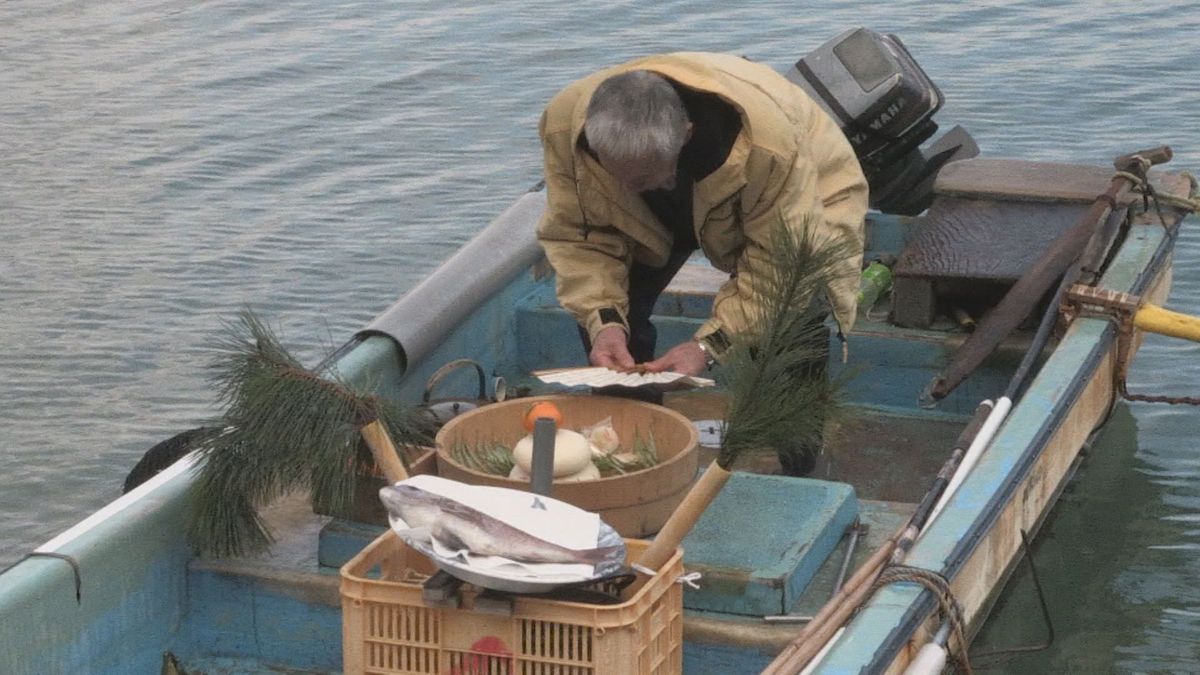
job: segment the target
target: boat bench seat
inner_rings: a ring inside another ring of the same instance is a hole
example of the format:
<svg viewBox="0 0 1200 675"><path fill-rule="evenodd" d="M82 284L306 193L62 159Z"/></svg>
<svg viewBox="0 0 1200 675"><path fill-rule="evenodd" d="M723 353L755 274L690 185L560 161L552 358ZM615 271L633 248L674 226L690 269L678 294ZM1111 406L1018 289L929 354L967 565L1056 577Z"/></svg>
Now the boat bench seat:
<svg viewBox="0 0 1200 675"><path fill-rule="evenodd" d="M736 471L684 540L685 568L703 574L700 587L684 595L685 608L761 617L790 611L859 514L854 488L849 484L824 480L765 475Z"/></svg>
<svg viewBox="0 0 1200 675"><path fill-rule="evenodd" d="M520 354L521 362L516 364L518 371L528 371L540 368L563 367L582 365L583 356L574 319L559 305L554 293L553 277L547 276L526 296L519 301L517 309L517 341L522 347ZM655 323L659 332L658 345L675 344L689 338L709 316L716 291L728 276L713 267L698 253L683 267L660 297L655 308Z"/></svg>
<svg viewBox="0 0 1200 675"><path fill-rule="evenodd" d="M712 302L719 287L729 279L729 274L715 268L698 252L682 267L659 298L655 308L655 314L661 316L674 316L706 319L711 315Z"/></svg>
<svg viewBox="0 0 1200 675"><path fill-rule="evenodd" d="M977 317L996 303L1060 234L1075 224L1110 183L1114 170L1099 167L1014 160L969 159L947 165L936 180L934 201L915 229L895 264L893 320L901 326L928 328L937 314L950 314L955 307Z"/></svg>

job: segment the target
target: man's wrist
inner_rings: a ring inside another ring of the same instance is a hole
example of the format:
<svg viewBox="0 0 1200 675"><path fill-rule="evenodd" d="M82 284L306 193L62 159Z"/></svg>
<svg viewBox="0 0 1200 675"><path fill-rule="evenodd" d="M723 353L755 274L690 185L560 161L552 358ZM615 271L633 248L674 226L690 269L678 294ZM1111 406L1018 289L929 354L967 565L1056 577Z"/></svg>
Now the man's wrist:
<svg viewBox="0 0 1200 675"><path fill-rule="evenodd" d="M704 358L706 368L710 370L716 362L716 359L710 346L702 339L697 339L695 342L702 353Z"/></svg>

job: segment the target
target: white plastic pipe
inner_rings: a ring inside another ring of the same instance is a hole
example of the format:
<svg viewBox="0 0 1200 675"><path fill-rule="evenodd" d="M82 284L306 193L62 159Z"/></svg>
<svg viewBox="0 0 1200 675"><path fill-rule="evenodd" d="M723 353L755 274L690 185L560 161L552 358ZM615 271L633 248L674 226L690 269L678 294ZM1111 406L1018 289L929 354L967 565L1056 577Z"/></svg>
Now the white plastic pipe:
<svg viewBox="0 0 1200 675"><path fill-rule="evenodd" d="M921 535L925 533L973 468L984 451L989 445L1012 408L1013 402L1008 396L1001 396L995 403L994 407L965 453L962 461L922 528ZM934 638L923 646L905 670L903 675L940 675L947 661L948 654L945 646L949 631L949 622L943 622Z"/></svg>
<svg viewBox="0 0 1200 675"><path fill-rule="evenodd" d="M904 675L940 675L944 669L948 656L946 645L949 637L950 625L947 621L942 623L934 637L920 649L916 657L912 660L904 671Z"/></svg>
<svg viewBox="0 0 1200 675"><path fill-rule="evenodd" d="M947 653L944 647L931 642L925 644L918 652L917 656L913 659L905 670L903 675L936 675L941 674L947 661Z"/></svg>
<svg viewBox="0 0 1200 675"><path fill-rule="evenodd" d="M996 402L994 408L987 418L964 455L963 459L951 480L927 520L922 530L922 534L937 517L977 462L984 451L990 443L1011 410L1013 402L1008 396L1001 396Z"/></svg>
<svg viewBox="0 0 1200 675"><path fill-rule="evenodd" d="M819 652L812 658L799 675L810 675L816 668L832 648L845 631L845 626L841 626L830 638Z"/></svg>

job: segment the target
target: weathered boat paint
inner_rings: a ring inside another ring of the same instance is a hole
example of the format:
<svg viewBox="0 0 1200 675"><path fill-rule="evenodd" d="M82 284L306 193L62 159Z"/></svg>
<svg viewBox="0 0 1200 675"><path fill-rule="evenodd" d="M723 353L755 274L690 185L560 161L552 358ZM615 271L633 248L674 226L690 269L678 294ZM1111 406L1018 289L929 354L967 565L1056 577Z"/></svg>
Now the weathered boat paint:
<svg viewBox="0 0 1200 675"><path fill-rule="evenodd" d="M1091 433L1102 423L1113 400L1116 330L1108 319L1079 317L1052 353L973 472L911 552L906 564L942 573L948 579L970 625L977 629L1018 559L1021 530L1035 533L1067 480L1078 455ZM900 672L937 627L929 615L936 609L932 596L916 583L895 584L878 592L849 625L848 629L815 671L819 673ZM1169 291L1172 244L1161 226L1142 224L1134 230L1100 283L1105 287L1143 295L1160 303Z"/></svg>

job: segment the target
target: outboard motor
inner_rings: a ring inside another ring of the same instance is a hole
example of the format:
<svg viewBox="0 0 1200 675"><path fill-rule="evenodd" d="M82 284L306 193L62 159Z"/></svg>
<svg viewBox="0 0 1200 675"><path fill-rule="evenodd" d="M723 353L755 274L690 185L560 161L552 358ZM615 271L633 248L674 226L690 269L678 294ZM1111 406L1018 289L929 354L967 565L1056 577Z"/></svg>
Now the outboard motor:
<svg viewBox="0 0 1200 675"><path fill-rule="evenodd" d="M978 147L966 130L956 126L924 151L919 146L936 133L937 127L932 118L943 102L942 94L895 35L883 35L862 27L845 31L802 58L784 76L807 91L840 125L856 152L870 186L870 205L883 212L915 216L930 206L934 176L947 162L978 155Z"/></svg>

